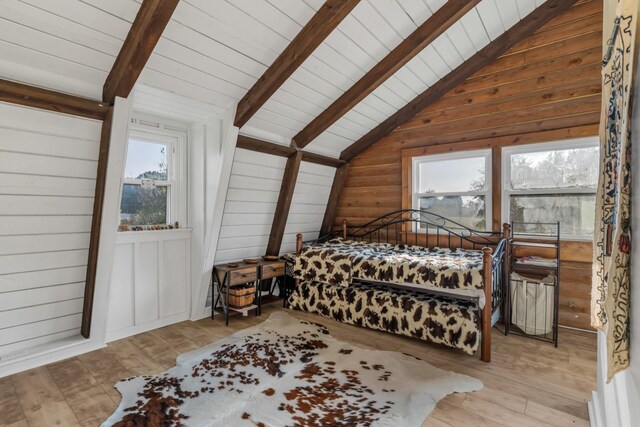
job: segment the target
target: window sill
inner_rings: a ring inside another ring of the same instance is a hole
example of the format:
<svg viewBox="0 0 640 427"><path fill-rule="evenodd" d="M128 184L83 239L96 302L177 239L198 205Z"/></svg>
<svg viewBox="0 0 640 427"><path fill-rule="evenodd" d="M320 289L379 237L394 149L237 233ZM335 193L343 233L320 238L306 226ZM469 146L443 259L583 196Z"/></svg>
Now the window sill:
<svg viewBox="0 0 640 427"><path fill-rule="evenodd" d="M134 231L118 231L116 241L118 244L123 243L128 243L152 241L157 241L176 240L187 239L191 237L191 228L182 228L178 229L156 230Z"/></svg>

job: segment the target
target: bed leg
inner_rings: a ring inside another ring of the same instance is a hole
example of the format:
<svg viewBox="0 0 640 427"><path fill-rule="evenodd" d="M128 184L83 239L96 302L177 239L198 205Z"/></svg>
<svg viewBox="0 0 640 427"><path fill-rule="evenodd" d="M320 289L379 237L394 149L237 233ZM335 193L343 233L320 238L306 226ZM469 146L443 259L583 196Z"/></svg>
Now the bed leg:
<svg viewBox="0 0 640 427"><path fill-rule="evenodd" d="M342 234L343 239L347 240L347 220L345 219L343 219L342 224Z"/></svg>
<svg viewBox="0 0 640 427"><path fill-rule="evenodd" d="M481 322L482 337L481 346L481 360L484 362L490 362L491 358L491 330L492 308L492 254L493 250L487 246L482 249L483 255L483 283L485 298L485 304L481 314L482 315Z"/></svg>

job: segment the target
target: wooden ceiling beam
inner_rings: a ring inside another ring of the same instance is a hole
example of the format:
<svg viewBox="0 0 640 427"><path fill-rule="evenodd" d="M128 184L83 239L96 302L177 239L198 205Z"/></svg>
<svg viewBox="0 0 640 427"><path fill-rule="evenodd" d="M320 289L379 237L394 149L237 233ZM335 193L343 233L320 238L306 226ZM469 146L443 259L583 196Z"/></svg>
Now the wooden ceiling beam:
<svg viewBox="0 0 640 427"><path fill-rule="evenodd" d="M350 88L296 135L293 139L298 147L302 148L310 143L372 92L419 53L481 1L479 0L450 0L439 9Z"/></svg>
<svg viewBox="0 0 640 427"><path fill-rule="evenodd" d="M349 161L366 149L439 99L446 93L496 59L510 48L531 35L537 30L560 13L573 5L578 0L548 0L527 16L436 83L365 135L341 152L340 158L344 160Z"/></svg>
<svg viewBox="0 0 640 427"><path fill-rule="evenodd" d="M240 128L246 123L293 73L313 52L353 9L361 0L327 0L323 5L258 80L238 103L234 125Z"/></svg>
<svg viewBox="0 0 640 427"><path fill-rule="evenodd" d="M284 157L289 157L298 151L296 148L279 144L269 142L243 135L239 135L237 142L236 147L253 151ZM302 161L338 168L347 163L342 160L310 152L302 152Z"/></svg>
<svg viewBox="0 0 640 427"><path fill-rule="evenodd" d="M301 151L297 151L288 157L283 175L279 197L277 203L266 251L266 255L279 255L282 243L284 233L291 205L303 154Z"/></svg>
<svg viewBox="0 0 640 427"><path fill-rule="evenodd" d="M86 275L81 328L81 335L86 338L89 338L92 324L92 313L95 290L95 285L97 266L99 258L98 250L99 246L102 221L102 215L106 185L108 159L111 135L111 131L113 118L113 109L111 106L102 124L97 167L92 218Z"/></svg>
<svg viewBox="0 0 640 427"><path fill-rule="evenodd" d="M0 79L0 101L62 113L93 119L104 120L108 115L110 108L109 104L98 101L79 97L6 80Z"/></svg>
<svg viewBox="0 0 640 427"><path fill-rule="evenodd" d="M154 49L180 0L143 0L135 19L108 77L103 87L103 98L105 102L113 103L116 96L127 98L130 93Z"/></svg>
<svg viewBox="0 0 640 427"><path fill-rule="evenodd" d="M272 155L283 157L288 157L297 151L296 149L290 146L273 143L244 135L239 135L237 141L236 148L240 148Z"/></svg>

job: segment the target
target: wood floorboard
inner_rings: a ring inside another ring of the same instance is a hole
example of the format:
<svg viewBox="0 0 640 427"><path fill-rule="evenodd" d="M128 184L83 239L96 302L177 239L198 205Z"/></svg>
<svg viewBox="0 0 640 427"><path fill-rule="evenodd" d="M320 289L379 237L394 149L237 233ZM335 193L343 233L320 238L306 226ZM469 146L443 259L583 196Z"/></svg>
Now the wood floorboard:
<svg viewBox="0 0 640 427"><path fill-rule="evenodd" d="M550 344L515 336L506 337L494 328L493 343L493 361L488 364L460 352L402 337L343 324L313 314L291 311L292 316L321 323L328 327L335 338L367 348L401 351L418 357L440 368L470 375L483 381L485 387L478 392L450 395L440 401L428 419L423 423L423 427L510 426L589 426L587 402L596 386L596 346L595 335L562 330L560 334L560 346L556 349ZM266 319L270 313L282 309L276 304L263 307L263 316L234 316L226 328L221 318L179 323L110 343L107 348L0 379L0 427L67 426L98 426L116 407L121 397L113 387L118 380L135 375L154 374L173 366L177 355L212 343L236 331L256 324Z"/></svg>

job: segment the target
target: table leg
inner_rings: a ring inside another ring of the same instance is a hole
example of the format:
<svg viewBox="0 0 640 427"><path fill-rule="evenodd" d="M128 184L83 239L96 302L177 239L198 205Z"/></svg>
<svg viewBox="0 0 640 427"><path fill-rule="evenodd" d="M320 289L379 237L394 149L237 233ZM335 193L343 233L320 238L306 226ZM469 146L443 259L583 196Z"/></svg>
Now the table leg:
<svg viewBox="0 0 640 427"><path fill-rule="evenodd" d="M262 292L262 281L260 281L260 284L257 289L258 289L258 299L257 303L256 316L259 315L261 315L261 310Z"/></svg>
<svg viewBox="0 0 640 427"><path fill-rule="evenodd" d="M229 298L230 288L229 283L226 283L226 297L224 305L226 318L225 323L227 327L229 323Z"/></svg>

